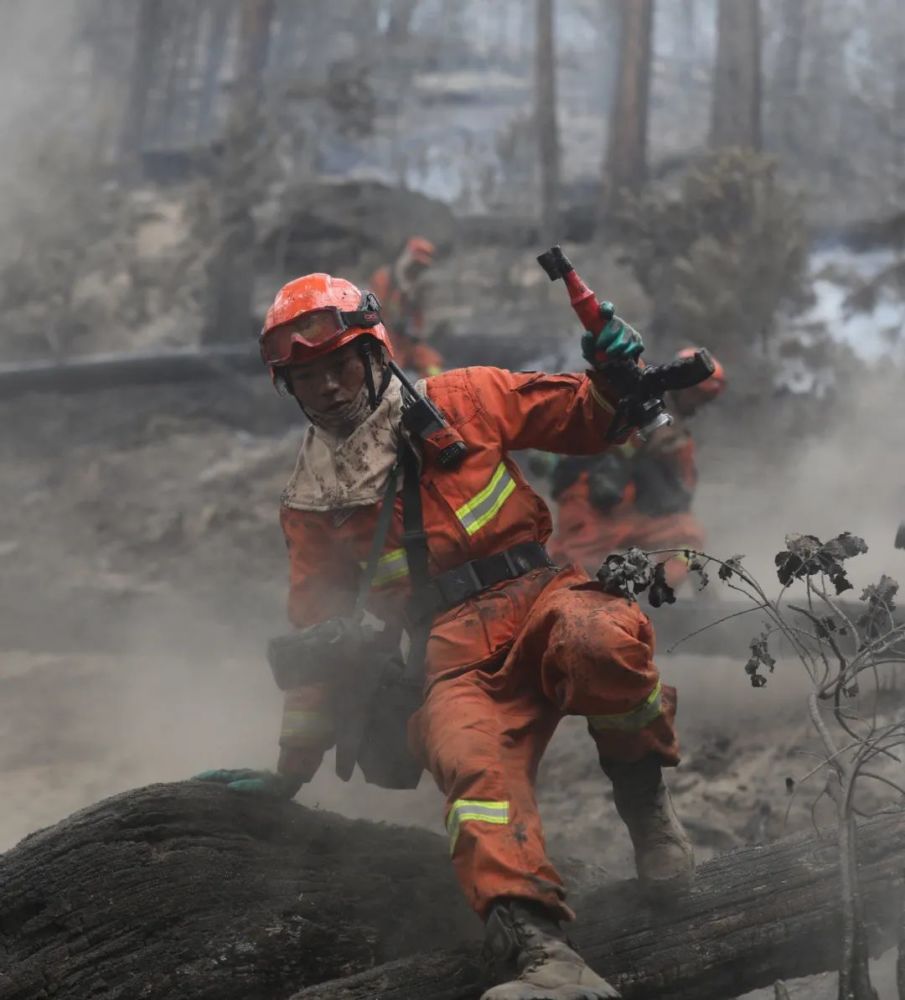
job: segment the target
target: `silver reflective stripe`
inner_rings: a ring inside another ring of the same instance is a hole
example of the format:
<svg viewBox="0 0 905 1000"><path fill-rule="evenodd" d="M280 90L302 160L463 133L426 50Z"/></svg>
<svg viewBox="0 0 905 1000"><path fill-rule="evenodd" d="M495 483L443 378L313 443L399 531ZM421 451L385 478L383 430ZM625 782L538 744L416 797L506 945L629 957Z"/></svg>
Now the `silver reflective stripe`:
<svg viewBox="0 0 905 1000"><path fill-rule="evenodd" d="M506 500L516 488L515 483L502 461L497 467L488 485L474 497L456 511L456 515L469 535L473 535L490 521L498 512Z"/></svg>
<svg viewBox="0 0 905 1000"><path fill-rule="evenodd" d="M591 728L597 730L615 730L627 732L633 732L641 730L662 714L662 684L658 681L652 692L638 706L625 713L609 715L595 715L587 717Z"/></svg>
<svg viewBox="0 0 905 1000"><path fill-rule="evenodd" d="M459 799L454 802L448 814L446 825L450 840L450 855L454 852L462 822L475 821L498 825L506 825L509 821L509 801L504 801Z"/></svg>

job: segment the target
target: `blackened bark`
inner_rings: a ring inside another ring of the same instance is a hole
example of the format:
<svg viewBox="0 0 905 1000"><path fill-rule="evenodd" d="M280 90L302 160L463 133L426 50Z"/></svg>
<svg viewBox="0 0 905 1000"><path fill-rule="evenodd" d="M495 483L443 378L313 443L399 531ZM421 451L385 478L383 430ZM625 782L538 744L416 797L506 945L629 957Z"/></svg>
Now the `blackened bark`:
<svg viewBox="0 0 905 1000"><path fill-rule="evenodd" d="M782 13L782 33L778 49L772 83L773 99L780 137L786 147L795 142L798 119L797 110L800 94L801 59L804 46L806 17L806 0L783 0Z"/></svg>
<svg viewBox="0 0 905 1000"><path fill-rule="evenodd" d="M135 31L135 46L130 76L128 97L120 140L120 159L131 168L138 161L144 136L144 130L155 55L160 39L160 31L162 23L162 0L140 0Z"/></svg>
<svg viewBox="0 0 905 1000"><path fill-rule="evenodd" d="M0 858L0 998L72 1000L137 997L153 1000L275 1000L310 985L475 934L481 929L456 888L444 840L434 834L354 821L291 804L265 802L197 782L154 786L115 796L27 839Z"/></svg>
<svg viewBox="0 0 905 1000"><path fill-rule="evenodd" d="M733 146L755 149L761 149L761 68L760 61L761 39L759 0L719 0L718 15L717 49L714 72L710 145L714 148Z"/></svg>
<svg viewBox="0 0 905 1000"><path fill-rule="evenodd" d="M412 19L419 0L392 0L386 32L386 37L392 44L403 44L407 42L410 36Z"/></svg>
<svg viewBox="0 0 905 1000"><path fill-rule="evenodd" d="M269 803L200 783L153 786L113 797L29 838L0 858L0 1000L115 1000L127 996L189 1000L340 1000L475 1000L483 986L479 947L480 928L455 884L444 839L428 832L356 821L291 804ZM656 996L662 1000L717 1000L791 977L833 968L839 956L838 866L835 838L794 837L768 846L742 849L702 865L694 891L671 908L645 906L633 882L592 885L571 900L580 917L571 935L591 963L615 982L626 999ZM876 951L896 936L905 885L905 813L871 821L859 829L859 858L863 897Z"/></svg>
<svg viewBox="0 0 905 1000"><path fill-rule="evenodd" d="M603 193L603 211L605 215L614 207L622 190L637 191L644 182L647 171L647 132L654 8L653 0L622 0L618 77L609 119L607 152Z"/></svg>
<svg viewBox="0 0 905 1000"><path fill-rule="evenodd" d="M236 86L227 126L222 159L217 180L216 201L217 228L216 241L207 265L207 297L202 335L205 342L234 341L249 337L253 331L252 306L254 283L255 230L252 212L258 193L258 174L263 126L262 106L262 82L276 0L241 0Z"/></svg>
<svg viewBox="0 0 905 1000"><path fill-rule="evenodd" d="M553 0L536 0L535 105L535 122L538 145L541 185L541 243L558 242L559 215L560 161L556 104L556 80L554 6Z"/></svg>

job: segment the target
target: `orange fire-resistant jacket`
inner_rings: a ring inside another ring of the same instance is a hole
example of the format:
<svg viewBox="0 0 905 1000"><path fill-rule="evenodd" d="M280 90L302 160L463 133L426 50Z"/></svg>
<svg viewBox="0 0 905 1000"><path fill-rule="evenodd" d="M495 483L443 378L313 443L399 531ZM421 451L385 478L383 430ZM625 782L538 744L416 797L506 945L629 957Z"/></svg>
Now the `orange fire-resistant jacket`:
<svg viewBox="0 0 905 1000"><path fill-rule="evenodd" d="M561 880L547 857L533 789L538 762L560 718L567 714L585 716L600 760L635 760L654 753L666 764L675 764L679 756L673 726L674 690L662 684L653 661L653 630L637 604L605 593L577 567L541 568L483 591L434 618L427 645L424 704L408 724L411 744L446 796L446 821L454 867L468 901L483 916L497 897L532 898L568 918ZM526 483L510 453L523 448L585 455L603 450L613 408L606 384L595 385L588 376L517 373L475 366L427 379L427 393L469 447L461 466L447 471L426 460L419 479L432 575L530 540L545 544L553 527L547 506ZM281 518L290 557L289 615L296 626L306 626L350 611L375 527L379 504L347 511L313 512L283 506ZM342 723L342 694L321 683L286 691L279 770L306 778L312 776ZM402 500L399 496L372 592L371 609L387 622L398 615L408 593L407 563L402 544Z"/></svg>
<svg viewBox="0 0 905 1000"><path fill-rule="evenodd" d="M451 471L428 465L421 474L423 514L431 557L430 573L437 573L526 541L546 542L553 528L549 508L525 481L510 451L531 448L571 454L590 454L603 450L612 406L584 374L513 373L493 368L469 367L427 379L427 392L468 446L468 456L460 467ZM376 506L337 513L303 511L282 507L281 521L290 557L289 618L300 628L349 611L373 534L378 510ZM407 568L402 545L402 501L400 495L374 582L376 611L386 613L388 602L380 596L395 595L389 606L399 606L407 588Z"/></svg>

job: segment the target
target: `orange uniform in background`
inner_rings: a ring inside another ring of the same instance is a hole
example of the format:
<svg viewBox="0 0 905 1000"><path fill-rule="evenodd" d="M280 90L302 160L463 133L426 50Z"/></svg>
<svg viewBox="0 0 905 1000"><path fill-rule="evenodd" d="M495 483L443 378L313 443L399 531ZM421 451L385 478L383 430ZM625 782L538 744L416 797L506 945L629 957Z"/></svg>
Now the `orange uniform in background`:
<svg viewBox="0 0 905 1000"><path fill-rule="evenodd" d="M690 509L697 484L696 448L684 418L674 412L672 425L657 429L647 443L635 435L625 446L597 456L560 459L554 474L552 492L557 505L557 529L550 550L556 560L573 560L595 575L608 554L636 547L647 551L661 549L702 549L705 543L704 529ZM725 372L717 360L715 373L703 383L673 396L673 410L691 415L698 407L716 398L725 388ZM687 577L687 562L681 557L672 557L666 564L666 580L675 587ZM678 357L687 357L695 351L691 347L678 352Z"/></svg>
<svg viewBox="0 0 905 1000"><path fill-rule="evenodd" d="M411 237L397 260L376 270L370 277L368 285L380 301L383 321L390 338L395 359L402 368L415 372L421 378L441 373L445 365L442 355L425 341L425 316L423 287L418 280L421 274L433 265L436 252L434 245L422 237Z"/></svg>
<svg viewBox="0 0 905 1000"><path fill-rule="evenodd" d="M534 793L537 765L560 719L567 714L585 716L601 762L635 762L653 754L668 766L678 762L673 689L662 685L653 660L653 629L638 604L607 594L578 567L539 566L478 593L433 618L427 645L424 704L410 722L410 741L446 797L446 825L455 869L469 902L482 917L501 896L535 900L568 917L561 878L548 859ZM428 462L422 467L421 494L432 576L525 543L546 543L553 527L547 506L526 483L510 452L529 448L581 455L602 450L612 411L605 381L595 376L520 373L475 366L427 379L427 393L469 447L460 467L448 470ZM290 556L289 618L300 627L349 612L376 523L378 504L338 512L293 508L284 496L281 520ZM342 723L342 692L313 684L286 693L280 772L312 776ZM372 592L371 609L387 622L400 621L408 590L408 568L402 540L402 500L399 496Z"/></svg>
<svg viewBox="0 0 905 1000"><path fill-rule="evenodd" d="M646 550L669 548L702 549L705 538L703 528L690 509L697 480L694 441L685 429L674 426L664 429L651 444L624 450L618 454L560 461L554 480L553 495L557 505L557 529L550 550L557 560L573 560L594 575L608 554L636 547ZM682 559L672 558L666 565L667 580L674 587L687 575L687 566ZM613 493L609 492L607 480L611 481Z"/></svg>

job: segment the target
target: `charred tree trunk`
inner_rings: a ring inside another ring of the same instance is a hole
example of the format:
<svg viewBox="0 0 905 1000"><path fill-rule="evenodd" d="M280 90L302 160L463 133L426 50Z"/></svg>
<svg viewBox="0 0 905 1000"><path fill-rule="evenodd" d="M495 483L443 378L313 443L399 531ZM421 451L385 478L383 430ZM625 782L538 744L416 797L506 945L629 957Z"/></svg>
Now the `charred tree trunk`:
<svg viewBox="0 0 905 1000"><path fill-rule="evenodd" d="M784 146L794 144L796 129L801 60L805 36L806 7L805 0L784 0L782 10L782 33L777 54L775 70L772 83L773 99L780 137Z"/></svg>
<svg viewBox="0 0 905 1000"><path fill-rule="evenodd" d="M896 44L895 81L893 112L893 151L896 165L896 199L898 212L905 212L905 0L899 0L896 6L895 29ZM903 226L897 244L897 248L900 254L905 254L905 226Z"/></svg>
<svg viewBox="0 0 905 1000"><path fill-rule="evenodd" d="M154 63L154 55L160 40L160 31L162 23L162 0L141 0L135 30L135 46L129 84L129 90L120 142L120 158L128 169L134 169L140 158Z"/></svg>
<svg viewBox="0 0 905 1000"><path fill-rule="evenodd" d="M207 299L202 336L206 342L242 339L250 335L254 276L255 233L252 210L258 191L258 162L262 124L262 76L266 61L275 0L241 0L236 86L226 131L222 161L217 182L216 210L218 214L216 243L207 266Z"/></svg>
<svg viewBox="0 0 905 1000"><path fill-rule="evenodd" d="M411 32L411 24L413 16L419 0L393 0L391 5L388 23L386 31L386 39L393 44L405 44L409 39Z"/></svg>
<svg viewBox="0 0 905 1000"><path fill-rule="evenodd" d="M198 114L196 124L196 135L203 143L210 140L212 129L213 114L220 85L220 76L223 66L233 13L232 4L224 5L223 0L209 0L205 13L209 29L207 37L206 55L199 85Z"/></svg>
<svg viewBox="0 0 905 1000"><path fill-rule="evenodd" d="M686 102L691 103L695 100L692 90L694 79L694 69L698 56L697 31L697 13L695 0L681 0L680 19L681 58L680 80L686 98Z"/></svg>
<svg viewBox="0 0 905 1000"><path fill-rule="evenodd" d="M541 185L541 242L548 243L556 242L558 238L559 216L560 163L556 103L556 81L554 7L553 0L536 0L536 27L535 90L536 94L535 123L538 145Z"/></svg>
<svg viewBox="0 0 905 1000"><path fill-rule="evenodd" d="M647 131L654 8L653 0L622 0L618 77L609 119L607 152L603 193L603 211L604 217L616 206L619 194L623 189L635 191L644 183L647 171Z"/></svg>
<svg viewBox="0 0 905 1000"><path fill-rule="evenodd" d="M905 907L903 907L900 916L899 932L898 936L897 949L896 977L897 991L899 1000L905 1000Z"/></svg>
<svg viewBox="0 0 905 1000"><path fill-rule="evenodd" d="M428 832L355 821L295 805L261 801L197 783L155 786L113 797L29 838L0 859L0 999L109 1000L126 996L188 1000L332 1000L475 1000L483 986L479 955L480 927L456 887L444 839ZM572 901L580 916L572 935L590 962L614 980L626 999L656 996L662 1000L718 1000L786 978L832 968L839 956L838 867L835 840L800 837L761 847L742 849L702 865L694 892L671 908L650 909L640 898L634 882L587 886ZM905 813L864 824L858 837L862 887L877 949L896 937L905 885Z"/></svg>
<svg viewBox="0 0 905 1000"><path fill-rule="evenodd" d="M714 72L710 145L714 148L736 146L753 149L761 149L761 67L760 62L761 34L759 0L719 0L717 49Z"/></svg>

